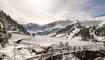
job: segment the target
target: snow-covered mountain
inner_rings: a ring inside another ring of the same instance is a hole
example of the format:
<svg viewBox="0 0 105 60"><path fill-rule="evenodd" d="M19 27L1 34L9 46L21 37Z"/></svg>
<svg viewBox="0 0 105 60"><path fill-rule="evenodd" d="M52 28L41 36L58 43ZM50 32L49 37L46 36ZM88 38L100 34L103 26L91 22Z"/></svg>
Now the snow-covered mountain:
<svg viewBox="0 0 105 60"><path fill-rule="evenodd" d="M92 25L89 26L81 24L81 22L76 22L74 23L69 25L56 32L54 32L56 33L50 36L53 37L66 38L71 39L75 37L81 37L81 39L86 41L87 40L95 40L93 39L98 40L103 40L105 36L105 24L101 25L103 26L98 26L103 22L98 23L100 24Z"/></svg>
<svg viewBox="0 0 105 60"><path fill-rule="evenodd" d="M74 21L70 21L68 20L66 21L59 21L51 23L45 25L41 25L30 23L23 26L27 29L27 30L32 32L36 32L36 34L41 35L47 35L52 33L56 31L57 30L61 29L61 28L66 26L72 23Z"/></svg>
<svg viewBox="0 0 105 60"><path fill-rule="evenodd" d="M105 36L105 24L102 24L104 21L100 20L101 21L95 20L97 21L93 20L95 21L81 21L83 22L79 21L75 21L70 24L67 26L63 27L55 32L55 33L51 35L51 37L55 37L64 38L69 38L70 39L74 37L78 37L78 36L82 38L83 40L96 39L101 40L97 38L100 38L104 36ZM102 26L99 25L101 24ZM100 37L100 36L101 36L101 37Z"/></svg>
<svg viewBox="0 0 105 60"><path fill-rule="evenodd" d="M29 30L27 31L35 31L40 30L44 30L55 27L59 27L60 28L68 25L73 22L68 20L66 21L58 21L51 23L43 25L37 25L39 24L30 23L23 26L27 29Z"/></svg>
<svg viewBox="0 0 105 60"><path fill-rule="evenodd" d="M97 17L96 20L104 20L105 22L105 16L100 16L102 17Z"/></svg>
<svg viewBox="0 0 105 60"><path fill-rule="evenodd" d="M88 21L78 21L80 20L75 21L65 20L63 21L58 21L44 25L40 25L32 23L30 23L23 26L29 31L36 33L38 35L47 35L52 34L56 32L69 25L73 24L77 22L79 22L79 24L81 24L83 26L92 26L97 25L103 22L101 20L99 21L94 20Z"/></svg>

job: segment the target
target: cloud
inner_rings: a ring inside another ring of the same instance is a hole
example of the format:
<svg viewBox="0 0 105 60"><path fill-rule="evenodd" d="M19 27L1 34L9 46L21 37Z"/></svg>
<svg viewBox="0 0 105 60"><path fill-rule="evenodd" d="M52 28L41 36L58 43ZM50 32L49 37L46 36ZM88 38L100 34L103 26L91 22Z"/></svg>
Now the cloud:
<svg viewBox="0 0 105 60"><path fill-rule="evenodd" d="M3 4L1 4L3 8L3 10L4 10L8 13L14 17L15 17L19 20L20 17L20 20L31 20L27 22L33 22L38 23L42 22L43 24L54 21L61 19L79 19L81 20L94 18L105 14L105 0L0 0L0 2Z"/></svg>
<svg viewBox="0 0 105 60"><path fill-rule="evenodd" d="M84 11L88 13L89 15L93 17L97 17L103 14L105 14L105 6L104 8L105 4L105 0L90 0L86 7L84 7Z"/></svg>

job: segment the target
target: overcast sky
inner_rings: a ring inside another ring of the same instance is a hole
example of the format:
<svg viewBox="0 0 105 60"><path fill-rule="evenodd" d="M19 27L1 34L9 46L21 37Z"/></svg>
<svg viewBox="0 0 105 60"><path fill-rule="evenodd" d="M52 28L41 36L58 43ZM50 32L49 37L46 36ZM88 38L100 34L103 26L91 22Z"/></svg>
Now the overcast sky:
<svg viewBox="0 0 105 60"><path fill-rule="evenodd" d="M105 14L105 0L0 0L0 7L8 14L13 18L17 20L23 22L21 21L30 22L41 24L44 24L58 20L67 19L81 19L79 20L90 19L95 18L100 16L104 16Z"/></svg>

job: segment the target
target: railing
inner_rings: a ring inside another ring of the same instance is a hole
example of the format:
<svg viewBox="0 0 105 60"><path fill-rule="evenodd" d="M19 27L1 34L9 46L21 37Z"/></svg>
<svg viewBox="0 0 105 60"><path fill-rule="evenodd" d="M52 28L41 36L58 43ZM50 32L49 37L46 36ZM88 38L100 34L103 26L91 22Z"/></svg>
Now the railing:
<svg viewBox="0 0 105 60"><path fill-rule="evenodd" d="M91 51L96 51L104 49L103 45L101 44L97 44L99 43L95 44L92 44L84 46L63 46L62 48L62 46L58 48L53 48L47 53L43 53L30 58L24 60L41 60L45 59L49 57L52 57L52 60L53 60L53 56L57 55L58 54L65 54L69 53L70 55L71 52L84 51L88 51L86 50Z"/></svg>

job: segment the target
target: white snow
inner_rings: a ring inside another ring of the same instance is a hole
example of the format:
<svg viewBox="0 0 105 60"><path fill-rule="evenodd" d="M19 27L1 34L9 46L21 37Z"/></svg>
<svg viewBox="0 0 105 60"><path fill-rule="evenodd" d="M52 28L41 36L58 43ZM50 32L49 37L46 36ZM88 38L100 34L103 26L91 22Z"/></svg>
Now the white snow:
<svg viewBox="0 0 105 60"><path fill-rule="evenodd" d="M26 58L31 57L37 55L34 53L32 53L31 49L35 49L37 51L42 51L43 49L43 47L47 47L53 45L54 45L58 46L61 41L64 43L68 42L70 46L84 46L93 45L94 48L94 44L95 44L97 43L90 42L80 41L81 37L77 37L69 39L65 38L52 38L48 36L36 36L38 35L34 36L22 35L16 34L12 34L12 38L9 39L9 43L5 46L7 47L1 49L0 52L1 53L5 54L6 55L7 55L6 59L15 60L13 59L18 60L22 60ZM22 41L18 44L14 43L19 40L22 39ZM75 32L78 30L74 31Z"/></svg>
<svg viewBox="0 0 105 60"><path fill-rule="evenodd" d="M105 23L105 21L104 21L98 25L100 26L98 27L102 27Z"/></svg>

